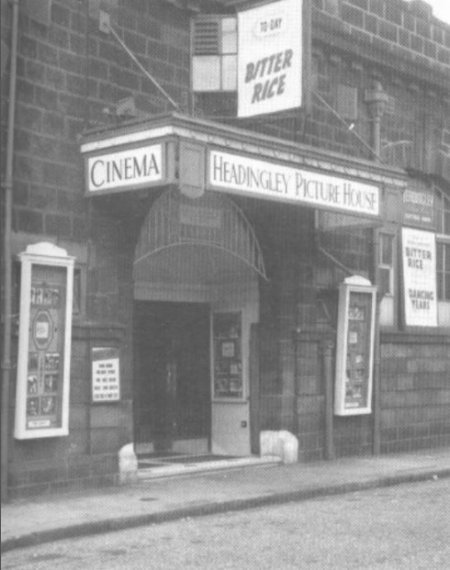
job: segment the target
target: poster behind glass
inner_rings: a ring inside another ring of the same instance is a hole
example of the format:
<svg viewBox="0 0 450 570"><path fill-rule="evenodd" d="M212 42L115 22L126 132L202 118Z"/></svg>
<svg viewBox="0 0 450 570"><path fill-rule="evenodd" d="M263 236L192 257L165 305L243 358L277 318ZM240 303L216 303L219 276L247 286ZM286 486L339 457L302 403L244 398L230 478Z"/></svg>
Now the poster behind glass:
<svg viewBox="0 0 450 570"><path fill-rule="evenodd" d="M33 265L31 277L30 306L30 329L28 351L28 361L26 381L26 430L35 430L61 427L62 416L63 372L66 290L67 268L37 265Z"/></svg>
<svg viewBox="0 0 450 570"><path fill-rule="evenodd" d="M241 312L228 312L226 313L214 313L213 318L214 362L214 398L229 398L238 399L243 397L242 358Z"/></svg>
<svg viewBox="0 0 450 570"><path fill-rule="evenodd" d="M349 298L348 315L347 349L346 358L345 393L344 407L347 409L364 408L370 407L370 402L368 401L369 389L369 382L371 374L370 362L371 348L372 295L365 293L352 291Z"/></svg>
<svg viewBox="0 0 450 570"><path fill-rule="evenodd" d="M367 285L363 284L359 285L348 283L342 284L340 288L338 327L336 353L336 378L334 410L336 415L348 415L369 414L372 410L372 392L375 320L376 288L367 281Z"/></svg>

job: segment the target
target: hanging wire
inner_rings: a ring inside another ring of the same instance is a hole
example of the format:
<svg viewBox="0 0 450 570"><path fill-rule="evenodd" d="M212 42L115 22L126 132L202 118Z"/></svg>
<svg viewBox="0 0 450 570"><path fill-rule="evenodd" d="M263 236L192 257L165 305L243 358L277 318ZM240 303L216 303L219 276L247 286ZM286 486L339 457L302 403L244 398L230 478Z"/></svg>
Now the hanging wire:
<svg viewBox="0 0 450 570"><path fill-rule="evenodd" d="M108 29L116 40L118 42L128 55L149 80L171 104L177 111L182 112L179 106L162 87L152 75L147 71L134 54L120 37L111 25L109 23L105 25L107 25Z"/></svg>
<svg viewBox="0 0 450 570"><path fill-rule="evenodd" d="M347 130L353 134L364 146L367 149L381 162L379 163L385 164L384 160L381 157L362 137L360 137L354 129L354 125L352 122L349 126L345 119L320 95L316 91L312 90L313 95L329 110L330 110L335 117L342 123L346 126Z"/></svg>

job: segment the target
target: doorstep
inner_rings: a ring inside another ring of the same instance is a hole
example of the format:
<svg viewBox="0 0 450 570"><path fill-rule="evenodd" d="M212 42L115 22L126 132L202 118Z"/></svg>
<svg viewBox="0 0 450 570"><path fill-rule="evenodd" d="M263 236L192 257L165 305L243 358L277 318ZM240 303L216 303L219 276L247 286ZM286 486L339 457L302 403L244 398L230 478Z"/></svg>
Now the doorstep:
<svg viewBox="0 0 450 570"><path fill-rule="evenodd" d="M146 468L140 468L138 471L138 480L143 480L185 476L185 475L200 474L218 471L223 471L248 467L263 467L280 465L282 462L281 458L277 456L252 457L246 457L219 459L208 461L190 461L186 463L173 463Z"/></svg>

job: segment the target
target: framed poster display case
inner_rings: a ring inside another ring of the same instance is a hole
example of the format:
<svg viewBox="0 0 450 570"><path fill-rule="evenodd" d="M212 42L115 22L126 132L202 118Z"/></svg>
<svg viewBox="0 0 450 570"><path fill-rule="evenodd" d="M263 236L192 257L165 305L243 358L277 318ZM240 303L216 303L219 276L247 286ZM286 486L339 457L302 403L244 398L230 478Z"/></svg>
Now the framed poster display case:
<svg viewBox="0 0 450 570"><path fill-rule="evenodd" d="M367 414L371 413L374 346L376 295L376 287L371 285L370 281L358 276L354 276L344 280L339 289L338 324L336 354L336 367L335 390L334 413L341 416Z"/></svg>
<svg viewBox="0 0 450 570"><path fill-rule="evenodd" d="M69 382L70 362L74 258L67 255L66 250L46 242L28 246L26 252L20 254L21 270L19 337L17 373L17 391L14 435L16 439L28 439L61 436L68 435Z"/></svg>
<svg viewBox="0 0 450 570"><path fill-rule="evenodd" d="M242 317L241 312L228 312L226 313L213 313L213 320L214 371L213 380L213 398L216 400L231 399L235 400L244 398L242 366Z"/></svg>

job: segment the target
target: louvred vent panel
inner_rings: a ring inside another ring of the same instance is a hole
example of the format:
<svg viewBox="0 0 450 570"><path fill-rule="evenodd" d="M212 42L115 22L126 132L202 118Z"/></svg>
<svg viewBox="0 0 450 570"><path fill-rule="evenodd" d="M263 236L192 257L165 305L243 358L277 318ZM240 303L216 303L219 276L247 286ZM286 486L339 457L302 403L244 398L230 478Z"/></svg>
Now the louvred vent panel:
<svg viewBox="0 0 450 570"><path fill-rule="evenodd" d="M219 54L220 47L219 34L219 21L216 19L199 19L194 22L193 53L195 55L215 55Z"/></svg>

